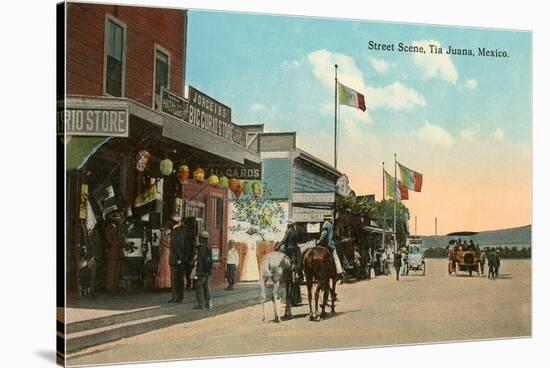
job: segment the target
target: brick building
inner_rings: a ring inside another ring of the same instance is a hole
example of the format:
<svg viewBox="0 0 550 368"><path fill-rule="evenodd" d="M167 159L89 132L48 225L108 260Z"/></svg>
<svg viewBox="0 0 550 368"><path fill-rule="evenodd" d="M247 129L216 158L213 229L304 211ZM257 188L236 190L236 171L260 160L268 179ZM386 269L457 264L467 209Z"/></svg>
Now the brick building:
<svg viewBox="0 0 550 368"><path fill-rule="evenodd" d="M69 3L67 9L67 94L72 95L125 97L153 109L153 93L156 86L156 95L160 94L159 85L163 85L182 97L185 83L185 68L187 33L187 10L179 10L109 5L97 5Z"/></svg>
<svg viewBox="0 0 550 368"><path fill-rule="evenodd" d="M96 267L93 290L108 290L109 268L106 255L107 242L104 229L110 212L122 211L126 224L125 240L136 249L125 249L120 261L116 289L155 288L162 255L161 238L171 216L177 213L195 234L208 229L215 259L212 283L223 282L228 235L228 189L215 185L214 174L224 170L231 172L259 172L260 159L253 127L240 126L232 122L230 108L190 86L188 96L184 95L187 30L187 10L125 6L67 3L65 8L66 24L66 94L58 113L58 122L65 130L66 166L66 223L67 289L70 303L76 302L90 282L86 262L93 259Z"/></svg>

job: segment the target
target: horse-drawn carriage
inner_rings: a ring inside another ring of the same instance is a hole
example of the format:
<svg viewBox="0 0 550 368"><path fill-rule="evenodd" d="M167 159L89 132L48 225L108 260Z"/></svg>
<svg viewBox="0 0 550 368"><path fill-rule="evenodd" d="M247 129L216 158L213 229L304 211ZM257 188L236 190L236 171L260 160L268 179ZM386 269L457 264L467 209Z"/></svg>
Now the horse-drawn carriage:
<svg viewBox="0 0 550 368"><path fill-rule="evenodd" d="M466 272L471 276L475 270L478 276L480 275L480 262L479 262L481 254L479 248L474 245L473 239L477 233L475 232L456 232L446 235L448 236L452 236L453 238L449 240L448 249L449 260L448 271L449 275L453 274L457 275L459 271ZM468 244L468 238L470 241Z"/></svg>

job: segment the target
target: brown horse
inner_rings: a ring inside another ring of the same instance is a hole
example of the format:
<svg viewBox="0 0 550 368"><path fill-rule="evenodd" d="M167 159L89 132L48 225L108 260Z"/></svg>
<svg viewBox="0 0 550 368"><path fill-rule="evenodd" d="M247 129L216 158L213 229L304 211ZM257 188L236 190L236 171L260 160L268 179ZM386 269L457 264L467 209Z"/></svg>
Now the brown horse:
<svg viewBox="0 0 550 368"><path fill-rule="evenodd" d="M335 306L337 275L334 260L327 248L316 246L305 252L303 259L303 268L305 275L308 293L308 297L310 314L310 320L319 321L321 317L326 317L325 306L328 305L328 294L330 291L331 297L331 314L335 314ZM312 310L312 288L314 279L317 283L315 294L315 315ZM323 289L323 302L321 306L322 311L321 315L318 315L319 292ZM332 282L331 286L328 282Z"/></svg>

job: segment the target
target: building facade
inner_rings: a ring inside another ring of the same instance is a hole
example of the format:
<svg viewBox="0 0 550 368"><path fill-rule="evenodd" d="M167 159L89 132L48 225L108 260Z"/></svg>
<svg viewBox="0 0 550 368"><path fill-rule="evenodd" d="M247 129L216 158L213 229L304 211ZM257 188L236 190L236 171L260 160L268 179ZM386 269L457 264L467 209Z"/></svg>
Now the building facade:
<svg viewBox="0 0 550 368"><path fill-rule="evenodd" d="M291 133L268 133L260 134L259 141L259 148L262 160L262 179L272 199L283 202L288 209L288 219L294 221L302 236L302 242L319 236L324 215L335 216L335 202L337 190L336 183L343 174L327 163L296 147L296 133Z"/></svg>
<svg viewBox="0 0 550 368"><path fill-rule="evenodd" d="M242 127L232 122L230 107L189 85L189 95L184 95L187 28L187 10L145 8L125 6L68 3L66 7L66 96L59 102L58 123L65 133L63 138L66 149L67 237L66 241L69 302L75 302L86 285L84 278L90 271L90 259L95 265L94 289L104 291L109 272L105 226L110 212L120 211L124 218L124 234L126 246L120 256L116 289L147 288L158 286L158 276L162 267L164 230L169 226L169 218L177 214L195 238L202 229L209 231L214 260L213 283L223 282L228 238L229 206L227 180L245 175L260 179L260 158L255 141L256 127Z"/></svg>

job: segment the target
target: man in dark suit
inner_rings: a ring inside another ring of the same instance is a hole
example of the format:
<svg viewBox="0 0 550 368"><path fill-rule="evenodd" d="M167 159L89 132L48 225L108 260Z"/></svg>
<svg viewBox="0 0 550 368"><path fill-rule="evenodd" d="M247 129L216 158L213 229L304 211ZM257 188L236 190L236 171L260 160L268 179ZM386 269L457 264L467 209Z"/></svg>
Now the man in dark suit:
<svg viewBox="0 0 550 368"><path fill-rule="evenodd" d="M300 249L298 245L298 233L296 229L293 221L289 220L287 223L287 229L281 243L284 244L284 251L291 260L294 266L294 269L298 277L300 282L301 282L303 278L302 274L301 265L301 253Z"/></svg>
<svg viewBox="0 0 550 368"><path fill-rule="evenodd" d="M170 264L171 272L172 299L168 303L178 303L183 301L184 285L184 279L185 271L189 266L191 262L192 252L188 237L185 230L181 225L181 218L174 214L171 219L173 225L170 236L171 236L171 248L169 264Z"/></svg>
<svg viewBox="0 0 550 368"><path fill-rule="evenodd" d="M199 237L199 243L197 247L196 272L197 274L196 303L193 309L200 309L204 308L208 309L212 309L212 305L209 287L209 277L211 273L213 263L212 252L209 242L209 235L208 231L202 231Z"/></svg>

